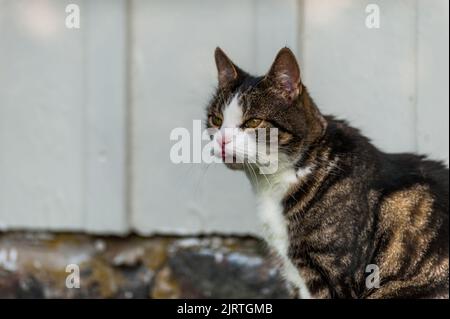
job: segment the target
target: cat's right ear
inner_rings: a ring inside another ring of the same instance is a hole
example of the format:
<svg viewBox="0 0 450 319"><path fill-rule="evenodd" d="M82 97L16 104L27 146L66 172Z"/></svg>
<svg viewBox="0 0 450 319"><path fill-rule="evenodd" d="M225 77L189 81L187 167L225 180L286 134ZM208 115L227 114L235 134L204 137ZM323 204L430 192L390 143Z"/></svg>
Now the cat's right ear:
<svg viewBox="0 0 450 319"><path fill-rule="evenodd" d="M272 80L277 91L282 96L287 98L291 100L295 100L302 92L302 87L300 75L300 70L295 56L289 48L285 47L280 50L277 55L267 76L268 78L272 79Z"/></svg>
<svg viewBox="0 0 450 319"><path fill-rule="evenodd" d="M240 71L239 69L228 57L218 46L215 51L215 60L217 68L218 73L218 77L219 87L223 88L228 86L238 79Z"/></svg>

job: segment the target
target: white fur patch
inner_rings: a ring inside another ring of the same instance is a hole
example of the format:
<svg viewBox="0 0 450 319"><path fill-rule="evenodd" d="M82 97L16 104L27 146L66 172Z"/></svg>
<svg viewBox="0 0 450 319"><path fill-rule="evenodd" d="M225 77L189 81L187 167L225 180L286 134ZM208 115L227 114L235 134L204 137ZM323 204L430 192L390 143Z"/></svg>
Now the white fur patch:
<svg viewBox="0 0 450 319"><path fill-rule="evenodd" d="M234 128L239 127L242 123L243 112L242 111L242 107L239 103L239 97L237 93L236 95L234 95L230 102L227 106L225 106L223 113L223 119L222 128Z"/></svg>
<svg viewBox="0 0 450 319"><path fill-rule="evenodd" d="M311 174L312 170L313 167L309 166L306 167L297 169L296 176L298 179L302 179L304 178L310 174Z"/></svg>
<svg viewBox="0 0 450 319"><path fill-rule="evenodd" d="M263 235L265 239L275 252L280 256L283 263L283 273L287 281L294 285L298 290L300 297L308 300L311 296L306 285L299 272L288 256L289 240L286 220L283 214L283 207L281 202L289 187L295 183L300 179L311 173L311 168L303 168L300 173L292 169L288 169L278 173L274 176L270 177L265 187L257 189L257 210L263 225Z"/></svg>

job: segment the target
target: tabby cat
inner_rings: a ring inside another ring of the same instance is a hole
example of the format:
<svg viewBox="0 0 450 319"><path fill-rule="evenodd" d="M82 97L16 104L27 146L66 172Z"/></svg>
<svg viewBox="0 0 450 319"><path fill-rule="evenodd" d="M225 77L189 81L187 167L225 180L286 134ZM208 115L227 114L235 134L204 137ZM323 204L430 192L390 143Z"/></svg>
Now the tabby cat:
<svg viewBox="0 0 450 319"><path fill-rule="evenodd" d="M257 199L257 210L263 226L263 236L279 261L286 279L299 298L449 298L449 269L448 265L449 245L449 171L443 164L414 154L387 154L378 149L356 129L341 120L321 114L302 82L296 58L288 48L281 49L267 74L260 77L251 76L233 63L221 49L216 48L215 57L218 73L218 88L207 109L207 127L214 131L211 135L215 155L223 159L232 158L232 162L224 161L229 168L243 170L251 180ZM251 156L270 156L255 151L256 145L254 130L277 128L277 171L269 175L258 171L259 161L248 161ZM227 133L227 128L233 128L233 134Z"/></svg>

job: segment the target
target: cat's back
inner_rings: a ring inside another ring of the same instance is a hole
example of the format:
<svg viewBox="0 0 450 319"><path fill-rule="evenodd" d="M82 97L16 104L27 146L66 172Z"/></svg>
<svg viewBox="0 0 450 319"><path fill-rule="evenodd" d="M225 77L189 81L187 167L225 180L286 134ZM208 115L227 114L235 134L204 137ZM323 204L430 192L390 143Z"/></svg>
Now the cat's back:
<svg viewBox="0 0 450 319"><path fill-rule="evenodd" d="M405 192L409 190L416 190L420 189L424 192L430 194L435 207L448 215L449 205L449 169L441 162L430 160L424 156L406 153L399 153L393 154L381 153L376 175L374 181L374 187L380 191L382 196L385 197L400 192Z"/></svg>
<svg viewBox="0 0 450 319"><path fill-rule="evenodd" d="M398 283L399 286L403 282L406 286L401 289L392 287L392 296L389 296L389 289L384 291L389 297L431 297L448 296L449 276L448 258L449 238L449 226L448 222L449 210L449 170L441 163L429 160L422 156L410 154L381 154L378 170L373 183L373 189L377 191L379 196L378 209L379 226L378 224L379 251L375 261L380 267L383 277L395 279L404 279Z"/></svg>

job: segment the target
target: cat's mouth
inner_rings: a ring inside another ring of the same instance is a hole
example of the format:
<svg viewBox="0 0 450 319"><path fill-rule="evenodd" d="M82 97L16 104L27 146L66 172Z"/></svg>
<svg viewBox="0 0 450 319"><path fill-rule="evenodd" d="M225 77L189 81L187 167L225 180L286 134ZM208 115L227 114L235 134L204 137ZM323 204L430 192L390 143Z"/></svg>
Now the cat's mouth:
<svg viewBox="0 0 450 319"><path fill-rule="evenodd" d="M227 152L226 149L226 145L227 144L223 143L221 145L221 158L223 163L228 164L236 164L237 162L237 158L235 152L234 154L234 150L231 152Z"/></svg>
<svg viewBox="0 0 450 319"><path fill-rule="evenodd" d="M231 163L225 163L224 161L224 163L229 169L236 170L243 170L244 168L244 163L237 163L234 161Z"/></svg>
<svg viewBox="0 0 450 319"><path fill-rule="evenodd" d="M224 163L226 159L225 144L225 143L222 143L221 148L222 160ZM234 161L234 157L235 157L233 154L233 163Z"/></svg>
<svg viewBox="0 0 450 319"><path fill-rule="evenodd" d="M228 155L223 152L222 153L222 160L225 165L229 168L235 170L242 169L244 168L244 164L242 162L238 162L236 156L237 155Z"/></svg>
<svg viewBox="0 0 450 319"><path fill-rule="evenodd" d="M225 163L237 163L237 160L236 155L229 156L224 153L222 153L222 161Z"/></svg>
<svg viewBox="0 0 450 319"><path fill-rule="evenodd" d="M226 152L224 148L225 147L222 147L221 158L222 162L229 168L234 170L243 169L244 165L241 160L238 162L236 155L236 154L230 152Z"/></svg>

